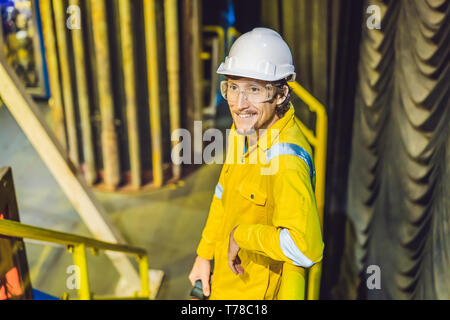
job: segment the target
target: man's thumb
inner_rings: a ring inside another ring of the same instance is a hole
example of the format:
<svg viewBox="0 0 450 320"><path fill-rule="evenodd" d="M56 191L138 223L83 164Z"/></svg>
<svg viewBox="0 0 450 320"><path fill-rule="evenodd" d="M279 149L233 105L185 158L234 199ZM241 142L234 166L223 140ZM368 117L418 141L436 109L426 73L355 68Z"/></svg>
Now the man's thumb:
<svg viewBox="0 0 450 320"><path fill-rule="evenodd" d="M209 296L210 294L210 287L209 282L207 278L203 278L201 279L202 283L203 293L205 296Z"/></svg>

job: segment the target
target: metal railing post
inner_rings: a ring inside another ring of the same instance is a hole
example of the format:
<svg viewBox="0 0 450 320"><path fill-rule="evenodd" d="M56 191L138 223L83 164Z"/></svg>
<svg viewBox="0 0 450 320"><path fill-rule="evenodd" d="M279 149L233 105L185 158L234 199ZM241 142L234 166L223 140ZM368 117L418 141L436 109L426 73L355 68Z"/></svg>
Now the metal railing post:
<svg viewBox="0 0 450 320"><path fill-rule="evenodd" d="M91 300L91 295L89 285L87 265L86 256L86 246L82 243L73 246L72 251L73 249L73 254L74 264L79 267L80 272L79 277L80 275L80 286L78 290L79 300Z"/></svg>
<svg viewBox="0 0 450 320"><path fill-rule="evenodd" d="M141 297L149 298L150 296L149 280L148 265L148 256L144 255L138 257L139 267L141 282Z"/></svg>

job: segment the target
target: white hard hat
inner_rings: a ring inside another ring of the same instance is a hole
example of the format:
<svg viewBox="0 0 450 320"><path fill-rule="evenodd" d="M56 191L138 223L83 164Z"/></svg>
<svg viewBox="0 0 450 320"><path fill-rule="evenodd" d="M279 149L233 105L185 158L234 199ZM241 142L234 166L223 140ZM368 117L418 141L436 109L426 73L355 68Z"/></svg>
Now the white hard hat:
<svg viewBox="0 0 450 320"><path fill-rule="evenodd" d="M275 81L287 78L288 81L294 81L296 75L291 52L287 44L276 31L266 28L254 28L253 30L244 34L237 39L232 46L228 55L218 68L217 73L225 75L246 77L256 79L268 81Z"/></svg>

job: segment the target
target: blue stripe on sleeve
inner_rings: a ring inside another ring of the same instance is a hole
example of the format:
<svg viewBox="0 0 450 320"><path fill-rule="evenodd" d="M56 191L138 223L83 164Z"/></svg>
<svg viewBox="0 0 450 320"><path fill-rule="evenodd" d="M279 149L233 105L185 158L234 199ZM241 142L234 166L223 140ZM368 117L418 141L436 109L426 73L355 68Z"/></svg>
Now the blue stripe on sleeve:
<svg viewBox="0 0 450 320"><path fill-rule="evenodd" d="M308 166L310 170L310 175L311 183L314 191L315 187L315 171L313 162L310 156L306 150L299 146L295 144L289 143L280 143L272 146L266 153L266 157L268 162L274 158L281 155L293 155L298 157L305 161Z"/></svg>

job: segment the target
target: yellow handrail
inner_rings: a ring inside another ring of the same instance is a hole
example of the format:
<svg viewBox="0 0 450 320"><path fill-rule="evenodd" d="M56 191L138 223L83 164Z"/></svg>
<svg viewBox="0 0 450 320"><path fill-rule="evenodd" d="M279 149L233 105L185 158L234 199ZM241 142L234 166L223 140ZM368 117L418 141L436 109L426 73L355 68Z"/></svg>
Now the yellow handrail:
<svg viewBox="0 0 450 320"><path fill-rule="evenodd" d="M215 25L208 25L202 27L203 32L209 32L217 34L219 42L219 61L223 59L224 52L225 50L224 46L225 36L223 28L219 26ZM204 56L203 54L203 58L206 58L205 54Z"/></svg>
<svg viewBox="0 0 450 320"><path fill-rule="evenodd" d="M229 27L227 30L227 41L228 51L231 47L232 41L233 36L235 39L238 38L241 34L238 30L233 27Z"/></svg>
<svg viewBox="0 0 450 320"><path fill-rule="evenodd" d="M20 238L24 238L60 244L67 245L70 252L73 253L74 264L78 266L80 271L80 286L78 290L80 300L88 300L93 298L90 292L86 260L86 248L90 248L96 251L100 249L103 250L119 252L135 255L139 263L139 267L141 280L141 292L132 299L150 299L150 294L148 272L148 258L146 250L141 248L126 245L107 242L63 232L56 231L38 227L23 224L12 220L0 219L0 235Z"/></svg>
<svg viewBox="0 0 450 320"><path fill-rule="evenodd" d="M315 193L321 227L323 233L323 215L325 196L325 180L326 160L327 138L327 116L325 107L313 96L297 82L289 82L289 84L295 94L309 107L310 111L316 113L317 117L315 130L316 135L300 121L298 123L305 136L313 147L315 152L314 159L316 170L316 186ZM308 275L307 300L316 300L319 298L321 273L322 267L322 261L313 265L309 270Z"/></svg>

